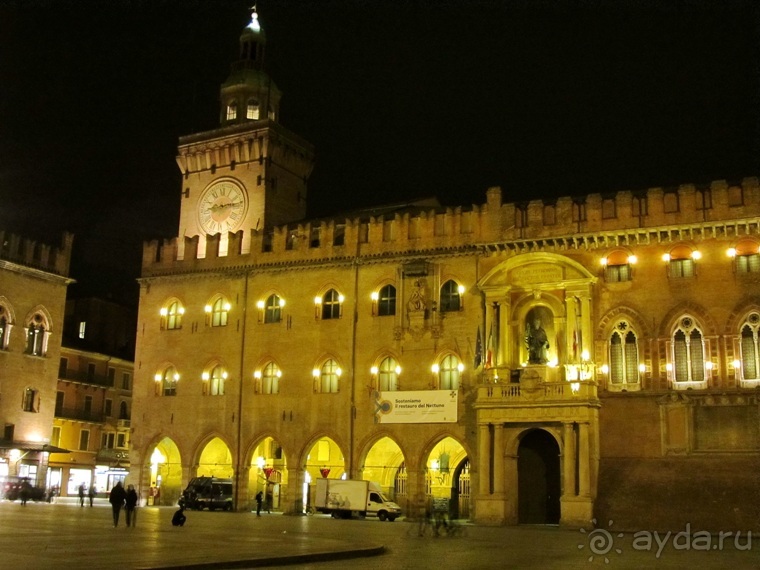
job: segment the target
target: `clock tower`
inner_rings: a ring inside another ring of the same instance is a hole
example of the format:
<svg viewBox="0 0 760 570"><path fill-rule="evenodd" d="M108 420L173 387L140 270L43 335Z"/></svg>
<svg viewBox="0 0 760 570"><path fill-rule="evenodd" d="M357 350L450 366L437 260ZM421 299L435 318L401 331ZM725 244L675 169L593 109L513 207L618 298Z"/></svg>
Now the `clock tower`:
<svg viewBox="0 0 760 570"><path fill-rule="evenodd" d="M221 234L219 255L226 255L229 232L243 231L242 249L244 253L250 250L251 230L263 230L303 219L306 213L307 181L313 167L314 153L312 145L279 124L281 92L264 70L266 38L254 7L250 22L241 33L239 55L220 91L220 127L213 130L180 137L177 162L183 175L179 238L199 236L199 257L205 253L206 235ZM185 257L184 240L179 239L180 256Z"/></svg>

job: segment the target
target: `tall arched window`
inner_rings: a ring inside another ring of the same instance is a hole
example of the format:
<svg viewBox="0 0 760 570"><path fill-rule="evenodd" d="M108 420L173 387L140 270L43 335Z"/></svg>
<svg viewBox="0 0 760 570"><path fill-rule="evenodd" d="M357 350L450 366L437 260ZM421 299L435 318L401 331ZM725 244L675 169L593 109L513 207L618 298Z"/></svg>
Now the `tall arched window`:
<svg viewBox="0 0 760 570"><path fill-rule="evenodd" d="M176 330L181 328L182 324L182 316L184 313L184 309L179 302L180 301L173 300L166 306L161 309L162 323L167 330Z"/></svg>
<svg viewBox="0 0 760 570"><path fill-rule="evenodd" d="M210 317L210 323L212 327L226 326L228 321L228 314L230 307L229 303L224 298L220 297L215 300L211 306Z"/></svg>
<svg viewBox="0 0 760 570"><path fill-rule="evenodd" d="M163 396L176 396L177 392L177 384L179 380L179 374L174 366L168 366L160 376L161 384L161 388Z"/></svg>
<svg viewBox="0 0 760 570"><path fill-rule="evenodd" d="M452 280L447 280L440 289L440 311L445 312L458 311L461 307L461 299L458 284Z"/></svg>
<svg viewBox="0 0 760 570"><path fill-rule="evenodd" d="M386 357L381 362L378 371L378 389L381 391L394 391L398 390L398 375L400 368L396 360L391 357Z"/></svg>
<svg viewBox="0 0 760 570"><path fill-rule="evenodd" d="M323 364L319 372L319 387L318 391L324 393L337 393L339 390L339 379L341 374L341 370L337 362L333 359L328 359Z"/></svg>
<svg viewBox="0 0 760 570"><path fill-rule="evenodd" d="M378 297L378 316L388 316L395 315L396 311L396 288L392 285L388 284L380 289Z"/></svg>
<svg viewBox="0 0 760 570"><path fill-rule="evenodd" d="M227 373L221 366L217 365L212 370L210 374L209 385L209 394L213 396L224 395L225 381L227 377Z"/></svg>
<svg viewBox="0 0 760 570"><path fill-rule="evenodd" d="M26 353L37 356L44 356L46 347L46 322L44 316L39 313L35 313L30 320L27 330L27 336Z"/></svg>
<svg viewBox="0 0 760 570"><path fill-rule="evenodd" d="M460 378L460 374L463 367L458 357L452 354L447 355L441 360L439 372L439 389L446 390L455 390L459 388Z"/></svg>
<svg viewBox="0 0 760 570"><path fill-rule="evenodd" d="M760 314L754 312L749 314L746 320L741 327L741 337L740 341L741 353L741 368L743 380L756 380L760 379L760 346L759 342L760 320Z"/></svg>
<svg viewBox="0 0 760 570"><path fill-rule="evenodd" d="M237 115L237 104L234 100L227 104L226 111L226 120L230 121L231 120L235 120Z"/></svg>
<svg viewBox="0 0 760 570"><path fill-rule="evenodd" d="M272 294L267 299L265 304L264 323L277 323L281 321L282 315L282 308L284 305L284 301L277 294Z"/></svg>
<svg viewBox="0 0 760 570"><path fill-rule="evenodd" d="M637 338L627 321L620 321L615 327L609 340L609 380L614 385L630 384L639 382L639 362Z"/></svg>
<svg viewBox="0 0 760 570"><path fill-rule="evenodd" d="M258 101L254 99L249 99L247 102L247 109L246 118L250 120L258 120L260 114Z"/></svg>
<svg viewBox="0 0 760 570"><path fill-rule="evenodd" d="M322 300L322 319L338 319L341 315L341 297L335 289L330 289L325 294Z"/></svg>
<svg viewBox="0 0 760 570"><path fill-rule="evenodd" d="M702 333L691 316L685 316L680 321L678 326L674 332L672 341L673 345L673 372L676 383L683 382L701 382L705 381L704 339Z"/></svg>
<svg viewBox="0 0 760 570"><path fill-rule="evenodd" d="M262 393L267 394L279 394L279 380L281 376L281 371L275 362L270 362L263 368L262 375Z"/></svg>

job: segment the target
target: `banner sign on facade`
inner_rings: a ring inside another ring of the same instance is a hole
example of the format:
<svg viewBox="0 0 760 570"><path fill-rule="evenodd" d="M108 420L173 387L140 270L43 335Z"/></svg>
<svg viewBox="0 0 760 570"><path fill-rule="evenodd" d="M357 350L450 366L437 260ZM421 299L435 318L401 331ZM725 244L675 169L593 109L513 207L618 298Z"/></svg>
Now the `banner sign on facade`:
<svg viewBox="0 0 760 570"><path fill-rule="evenodd" d="M455 423L457 419L458 390L429 390L427 391L395 391L375 392L375 423Z"/></svg>

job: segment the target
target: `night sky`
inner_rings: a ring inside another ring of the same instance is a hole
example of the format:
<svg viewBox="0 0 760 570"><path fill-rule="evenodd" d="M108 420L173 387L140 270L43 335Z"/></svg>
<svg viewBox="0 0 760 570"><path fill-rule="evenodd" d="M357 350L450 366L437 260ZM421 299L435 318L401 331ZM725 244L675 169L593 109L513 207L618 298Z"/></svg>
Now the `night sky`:
<svg viewBox="0 0 760 570"><path fill-rule="evenodd" d="M741 0L692 1L392 0L259 0L257 12L267 36L267 68L283 94L280 123L315 144L317 163L309 185L309 217L318 217L350 208L436 195L446 206L483 203L488 186L501 185L507 201L633 189L760 175L760 16L757 2ZM237 56L238 37L250 18L250 0L0 0L0 228L57 243L63 230L75 232L74 294L98 294L135 302L143 240L176 236L182 180L174 158L178 137L219 126L218 92Z"/></svg>

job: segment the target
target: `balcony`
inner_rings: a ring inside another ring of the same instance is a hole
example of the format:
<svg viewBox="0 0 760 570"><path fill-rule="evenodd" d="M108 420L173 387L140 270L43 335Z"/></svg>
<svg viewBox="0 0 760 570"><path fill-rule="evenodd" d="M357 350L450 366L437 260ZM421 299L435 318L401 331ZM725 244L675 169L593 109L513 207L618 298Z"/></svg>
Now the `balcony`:
<svg viewBox="0 0 760 570"><path fill-rule="evenodd" d="M90 410L80 409L62 408L56 407L55 412L55 417L60 419L75 420L86 422L101 423L105 422L105 417L103 413Z"/></svg>
<svg viewBox="0 0 760 570"><path fill-rule="evenodd" d="M597 384L592 381L571 382L567 381L555 382L526 382L522 381L518 383L507 383L482 386L478 388L477 401L477 407L500 407L513 406L563 404L593 401L597 400Z"/></svg>
<svg viewBox="0 0 760 570"><path fill-rule="evenodd" d="M68 370L59 370L59 380L64 381L71 381L79 383L104 387L113 387L113 380L108 378L108 377L95 374L90 374L86 372L80 372L66 369Z"/></svg>
<svg viewBox="0 0 760 570"><path fill-rule="evenodd" d="M117 422L117 429L126 429L130 428L130 420L128 419L118 419Z"/></svg>
<svg viewBox="0 0 760 570"><path fill-rule="evenodd" d="M100 464L108 464L112 466L123 466L129 464L129 451L126 449L102 448L98 451L96 458L96 462Z"/></svg>

